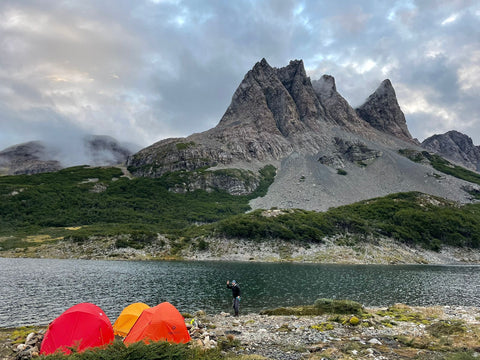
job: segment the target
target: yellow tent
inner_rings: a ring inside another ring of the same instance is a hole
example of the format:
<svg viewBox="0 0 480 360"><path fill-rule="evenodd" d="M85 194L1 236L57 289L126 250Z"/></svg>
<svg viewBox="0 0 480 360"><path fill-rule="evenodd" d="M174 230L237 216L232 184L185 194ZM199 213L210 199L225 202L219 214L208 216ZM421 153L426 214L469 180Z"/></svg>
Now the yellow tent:
<svg viewBox="0 0 480 360"><path fill-rule="evenodd" d="M130 330L137 320L143 311L144 310L150 308L149 306L143 303L134 303L129 305L123 309L119 316L116 320L113 326L114 334L124 337L128 334Z"/></svg>

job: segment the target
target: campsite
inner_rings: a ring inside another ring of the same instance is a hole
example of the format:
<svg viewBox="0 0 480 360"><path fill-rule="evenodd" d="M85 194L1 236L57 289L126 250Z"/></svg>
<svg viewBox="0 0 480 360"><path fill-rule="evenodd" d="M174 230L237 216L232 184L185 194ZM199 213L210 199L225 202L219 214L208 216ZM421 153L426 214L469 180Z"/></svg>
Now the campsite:
<svg viewBox="0 0 480 360"><path fill-rule="evenodd" d="M42 358L51 360L68 359L121 359L206 359L230 359L247 360L280 359L292 360L305 359L419 359L450 360L475 359L480 337L480 309L469 307L411 307L399 304L386 308L368 308L351 301L320 299L310 306L272 309L261 314L249 313L234 319L229 313L210 315L202 311L192 314L179 315L171 304L165 303L146 308L141 313L157 308L160 312L167 311L170 325L162 326L156 319L153 331L160 333L166 329L167 334L180 324L182 336L165 341L148 341L153 334L150 330L135 332L143 334L143 339L127 345L118 334L113 342L109 340L113 328L90 331L89 343L97 345L88 348L74 336L69 338L69 343L56 343L58 351ZM67 310L47 328L25 329L16 341L12 355L3 359L29 359L38 355L34 348L40 343L50 343L59 334L54 334L54 323L65 316L74 316L79 322L71 322L61 334L62 339L73 333L87 330L80 318L90 323L104 317L94 304L78 304ZM152 314L148 314L139 326L144 329ZM132 316L132 309L127 309L119 318ZM2 330L0 339L3 346L6 333ZM171 326L171 320L182 322ZM185 343L187 334L191 340ZM123 320L115 323L124 325ZM140 308L137 303L133 308ZM78 309L82 314L75 314Z"/></svg>

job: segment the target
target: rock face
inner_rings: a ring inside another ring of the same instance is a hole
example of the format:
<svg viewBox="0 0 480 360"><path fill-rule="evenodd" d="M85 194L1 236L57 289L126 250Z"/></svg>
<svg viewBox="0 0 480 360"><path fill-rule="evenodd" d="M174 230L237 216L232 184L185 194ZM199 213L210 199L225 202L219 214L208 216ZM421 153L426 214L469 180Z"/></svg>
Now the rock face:
<svg viewBox="0 0 480 360"><path fill-rule="evenodd" d="M429 151L435 152L448 159L463 165L476 171L480 171L480 147L474 145L472 139L468 136L457 131L452 130L444 134L434 135L426 139L422 143L422 147Z"/></svg>
<svg viewBox="0 0 480 360"><path fill-rule="evenodd" d="M256 174L258 170L269 164L277 168L275 180L264 197L250 201L252 208L298 208L318 210L397 192L415 190L459 201L468 201L469 195L461 189L465 184L449 177L440 179L430 175L433 169L427 165L413 162L398 154L398 149L422 150L409 133L404 115L400 108L393 88L389 80L385 80L359 109L354 110L337 91L334 77L326 75L312 82L307 76L301 60L292 61L284 68L273 68L263 58L245 76L233 95L231 103L217 126L207 131L182 138L165 139L148 147L129 157L126 163L130 172L137 176L160 177L172 172L198 172L207 169L213 173L220 169L241 169ZM254 187L241 186L232 178L222 181L210 175L202 178L192 177L187 181L180 181L171 187L172 191L189 191L196 188L218 189L245 194L253 191Z"/></svg>
<svg viewBox="0 0 480 360"><path fill-rule="evenodd" d="M356 131L360 130L364 132L368 131L369 127L364 120L359 117L355 111L341 95L337 92L336 88L335 79L329 75L323 75L320 79L312 81L312 85L319 100L325 110L326 116L337 124L352 131Z"/></svg>
<svg viewBox="0 0 480 360"><path fill-rule="evenodd" d="M373 94L369 96L365 103L356 110L358 115L372 126L379 130L404 140L409 141L413 141L407 127L405 116L401 110L396 98L396 95L390 80L385 79Z"/></svg>
<svg viewBox="0 0 480 360"><path fill-rule="evenodd" d="M59 161L49 159L52 155L48 152L47 148L42 142L35 141L25 143L12 146L0 152L0 174L18 175L19 174L33 174L56 171L62 167Z"/></svg>
<svg viewBox="0 0 480 360"><path fill-rule="evenodd" d="M179 139L166 139L142 150L128 159L127 164L134 175L156 177L172 171L185 170L191 171L206 166L233 166L233 164L277 161L295 152L302 153L314 153L326 148L336 148L330 132L333 127L340 127L352 132L371 136L382 137L368 123L361 119L345 100L336 91L334 78L326 76L312 84L306 74L302 60L291 61L288 66L281 68L272 68L263 58L246 75L234 94L230 105L217 126L206 132Z"/></svg>

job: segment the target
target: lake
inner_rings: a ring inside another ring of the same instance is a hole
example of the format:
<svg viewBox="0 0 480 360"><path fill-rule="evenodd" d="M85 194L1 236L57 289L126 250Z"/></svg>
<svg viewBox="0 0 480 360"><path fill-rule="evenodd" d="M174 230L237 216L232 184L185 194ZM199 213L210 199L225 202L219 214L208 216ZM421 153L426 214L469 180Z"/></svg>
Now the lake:
<svg viewBox="0 0 480 360"><path fill-rule="evenodd" d="M338 265L246 262L122 261L35 259L20 259L0 258L0 327L47 324L71 306L81 302L91 302L101 307L113 322L124 307L133 302L143 302L151 306L167 300L181 311L192 313L198 310L214 313L231 310L231 291L226 288L226 279L238 281L242 292L240 312L257 312L261 309L313 303L317 298L331 298L356 300L367 306L386 306L400 302L413 306L446 305L480 306L480 265L446 266L414 265Z"/></svg>

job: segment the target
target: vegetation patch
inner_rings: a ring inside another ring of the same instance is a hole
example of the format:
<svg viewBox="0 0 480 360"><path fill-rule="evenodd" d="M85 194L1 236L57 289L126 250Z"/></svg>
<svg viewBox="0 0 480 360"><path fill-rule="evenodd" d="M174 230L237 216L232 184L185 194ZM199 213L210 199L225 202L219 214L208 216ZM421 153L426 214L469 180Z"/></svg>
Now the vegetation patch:
<svg viewBox="0 0 480 360"><path fill-rule="evenodd" d="M385 310L378 311L376 314L382 317L387 317L387 319L383 319L382 322L385 325L395 325L395 321L400 322L411 322L417 324L422 324L426 325L430 324L433 319L435 319L435 316L431 316L427 317L424 313L414 311L413 309L403 304L397 304L392 306Z"/></svg>
<svg viewBox="0 0 480 360"><path fill-rule="evenodd" d="M452 320L450 321L439 321L429 326L426 330L433 336L439 338L443 336L448 336L456 334L462 334L466 332L465 322L458 320Z"/></svg>
<svg viewBox="0 0 480 360"><path fill-rule="evenodd" d="M334 330L335 326L330 322L323 322L317 325L312 325L311 328L319 331L322 332L333 330Z"/></svg>
<svg viewBox="0 0 480 360"><path fill-rule="evenodd" d="M317 299L314 304L315 307L324 313L349 314L362 314L364 310L362 304L354 301L348 300L343 300L321 299Z"/></svg>
<svg viewBox="0 0 480 360"><path fill-rule="evenodd" d="M147 345L142 342L132 344L127 347L120 341L116 341L104 349L92 349L79 353L73 353L69 355L60 354L56 354L45 356L40 356L39 359L52 360L88 360L92 359L115 360L123 360L138 359L147 360L168 359L172 360L205 359L218 359L223 358L218 349L204 350L196 347L192 347L185 344L177 344L165 342L155 342Z"/></svg>
<svg viewBox="0 0 480 360"><path fill-rule="evenodd" d="M176 146L177 150L185 150L191 147L195 146L195 142L191 141L192 142L184 143L176 143Z"/></svg>
<svg viewBox="0 0 480 360"><path fill-rule="evenodd" d="M452 164L447 160L440 156L436 154L432 154L427 151L418 151L410 149L402 149L398 152L404 156L415 162L419 163L421 162L428 163L436 170L463 180L480 185L480 174L457 165Z"/></svg>
<svg viewBox="0 0 480 360"><path fill-rule="evenodd" d="M342 235L350 238L365 239L369 236L378 237L389 237L410 245L420 245L427 249L438 251L445 245L476 248L480 247L480 204L470 204L461 206L437 197L416 192L394 194L331 209L322 213L297 209L289 212L281 213L274 217L266 217L261 210L234 216L213 224L209 231L230 238L241 238L254 240L271 239L279 239L299 241L306 243L320 243L324 237Z"/></svg>
<svg viewBox="0 0 480 360"><path fill-rule="evenodd" d="M292 307L283 307L272 309L262 310L259 314L266 315L295 315L299 316L312 315L321 315L330 313L337 314L357 314L361 315L363 312L363 307L360 303L348 300L317 299L313 305L308 305Z"/></svg>

